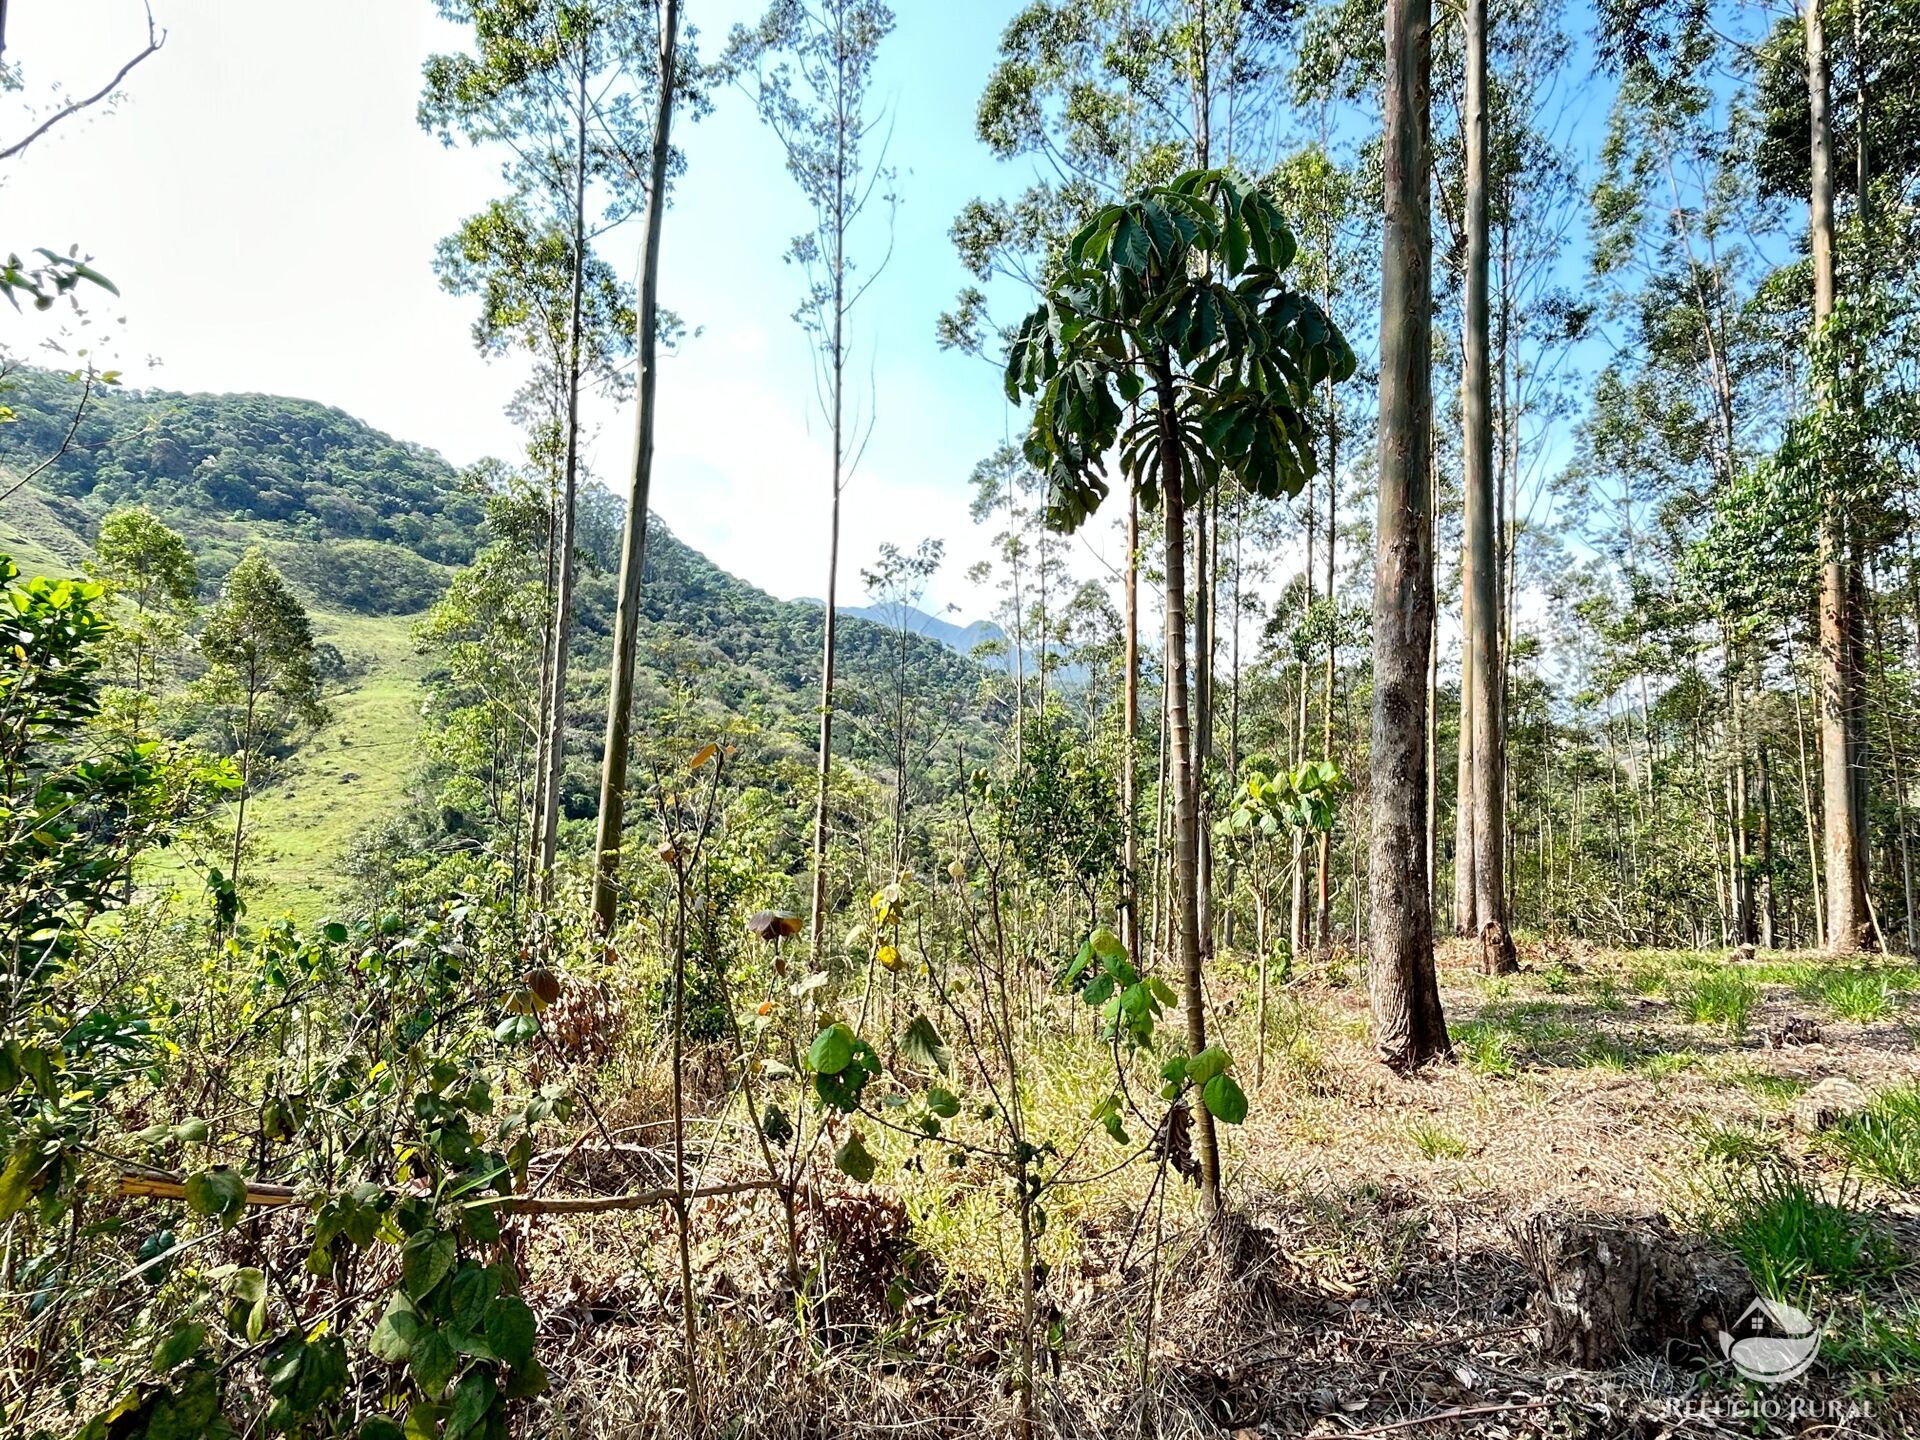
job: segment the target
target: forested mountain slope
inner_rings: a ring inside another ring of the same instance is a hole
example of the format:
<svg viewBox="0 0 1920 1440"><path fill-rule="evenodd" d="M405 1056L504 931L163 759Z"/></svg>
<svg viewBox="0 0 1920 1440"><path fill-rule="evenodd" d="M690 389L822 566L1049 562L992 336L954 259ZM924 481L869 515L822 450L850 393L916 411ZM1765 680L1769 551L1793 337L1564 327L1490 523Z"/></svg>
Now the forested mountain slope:
<svg viewBox="0 0 1920 1440"><path fill-rule="evenodd" d="M229 525L253 526L249 538L391 541L436 564L469 560L483 511L477 497L457 486L454 470L435 452L395 439L334 408L306 400L259 394L191 394L94 384L81 407L82 386L55 372L23 367L9 377L13 422L0 428L0 464L16 466L60 453L38 482L47 492L76 500L95 517L120 504L141 503L205 533Z"/></svg>
<svg viewBox="0 0 1920 1440"><path fill-rule="evenodd" d="M249 548L261 547L313 611L316 636L340 649L346 669L334 683L331 719L290 754L259 809L263 858L298 859L296 885L276 885L255 912L284 905L316 914L344 883L341 861L356 832L405 804L421 707L442 661L414 630L459 570L489 542L485 484L429 450L397 440L334 408L287 397L93 389L75 427L81 386L51 372L23 369L10 376L13 423L0 426L0 489L52 456L52 463L0 505L0 548L29 572L76 573L91 554L101 520L119 506L141 505L186 537L198 565L204 601ZM677 539L656 515L650 523L639 693L641 707L691 706L715 725L744 720L800 751L816 727L822 613L812 602L782 601L728 573ZM602 724L623 502L596 484L582 493L576 631L579 662L568 687L571 733L565 808L576 819L591 812L594 776L589 754ZM903 654L919 699L959 718L978 713L984 671L931 638L846 616L837 635L841 670L850 691L890 695ZM872 738L856 722L835 747L857 761L874 756ZM336 804L342 777L366 781L375 750L378 785L357 788L353 807Z"/></svg>
<svg viewBox="0 0 1920 1440"><path fill-rule="evenodd" d="M0 544L33 559L83 560L101 518L118 505L141 504L188 537L209 590L249 546L258 544L320 609L398 615L426 608L443 588L450 568L471 559L486 537L484 493L435 452L391 437L336 409L301 399L255 394L198 394L95 386L74 428L81 387L58 374L28 368L9 376L12 423L0 425L0 471L30 469L52 454L59 457L0 510ZM791 701L811 710L822 617L809 601L784 602L732 576L677 540L657 515L650 520L646 618L695 650L699 664L743 672L711 677L717 693ZM578 619L589 635L604 635L612 604L610 577L617 564L621 503L601 487L591 485L582 498L581 542L589 570ZM886 626L843 613L843 664L855 679L899 638ZM913 654L930 657L944 685L968 687L980 672L930 639L912 633L906 641Z"/></svg>

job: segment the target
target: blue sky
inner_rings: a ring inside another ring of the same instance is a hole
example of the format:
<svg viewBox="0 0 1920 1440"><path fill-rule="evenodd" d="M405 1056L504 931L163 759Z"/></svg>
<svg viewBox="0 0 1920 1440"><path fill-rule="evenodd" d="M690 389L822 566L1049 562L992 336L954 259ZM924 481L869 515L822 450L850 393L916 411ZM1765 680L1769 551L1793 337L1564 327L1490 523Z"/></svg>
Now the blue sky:
<svg viewBox="0 0 1920 1440"><path fill-rule="evenodd" d="M9 248L80 243L121 286L124 326L97 326L86 338L137 382L186 389L273 391L327 401L460 463L521 450L504 405L521 377L513 362L483 362L470 344L471 302L442 293L429 268L436 241L499 190L498 156L442 148L414 123L422 60L464 40L425 0L333 0L325 6L240 0L153 0L169 42L132 76L120 106L63 128L12 165L0 185ZM663 368L654 508L676 532L730 570L786 598L824 592L828 447L806 342L793 318L802 276L781 257L810 217L745 96L725 91L706 120L676 131L688 161L664 235L662 300L698 331ZM1021 428L988 365L936 349L933 322L966 279L945 234L955 212L972 195L1016 193L1031 170L997 161L973 135L974 107L1015 0L894 0L900 23L883 48L873 95L892 117L889 162L900 171L891 264L855 317L852 398L877 418L870 445L846 495L841 596L860 599L858 575L883 541L944 537L948 556L929 606L980 619L997 603L963 578L988 541L969 518L967 476L978 459ZM27 100L45 102L55 82L90 91L145 38L141 0L12 0L8 55L27 71ZM1606 88L1589 84L1585 53L1573 65L1571 130L1582 165L1590 167L1602 133ZM622 489L630 415L605 405L590 408L589 463ZM1099 520L1071 540L1072 567L1083 577L1111 573L1123 553L1115 525ZM763 0L685 0L711 57L734 22L755 18ZM1584 283L1584 216L1558 271L1577 291ZM1538 460L1551 472L1571 453L1564 421L1542 442ZM608 260L631 271L638 227L602 243ZM0 135L26 128L20 96L0 97ZM1607 356L1604 336L1582 346L1574 369L1589 375ZM859 248L868 257L886 249L885 224L870 224ZM1578 5L1568 24L1583 36L1590 19Z"/></svg>
<svg viewBox="0 0 1920 1440"><path fill-rule="evenodd" d="M429 268L434 242L498 188L496 159L442 148L414 124L421 60L460 41L424 0L335 0L324 6L206 0L153 0L167 46L133 74L117 111L85 120L28 151L0 188L10 246L82 244L121 287L125 325L88 337L138 382L185 389L276 391L328 402L459 461L518 453L518 435L501 411L518 378L509 361L489 365L471 351L469 302L441 294ZM823 590L827 450L804 339L792 319L801 277L780 257L808 216L745 96L723 91L708 119L679 133L689 163L663 238L663 300L702 332L664 367L655 508L675 531L730 569L786 597ZM901 22L885 48L874 93L895 119L889 158L901 173L893 261L856 318L855 374L878 423L847 500L845 568L852 587L882 538L947 537L950 559L934 595L974 619L989 607L961 578L985 543L967 517L966 475L1015 424L986 365L936 349L932 323L965 278L945 237L954 212L972 194L1016 187L1025 175L996 161L972 136L973 107L1013 0L896 0ZM54 82L91 90L144 38L139 0L18 0L10 6L9 51L42 101ZM592 463L617 486L627 447L627 413L596 410ZM752 0L692 0L688 8L711 54L732 23L758 13ZM631 269L638 229L605 244L615 266ZM867 235L869 252L885 248L884 224Z"/></svg>

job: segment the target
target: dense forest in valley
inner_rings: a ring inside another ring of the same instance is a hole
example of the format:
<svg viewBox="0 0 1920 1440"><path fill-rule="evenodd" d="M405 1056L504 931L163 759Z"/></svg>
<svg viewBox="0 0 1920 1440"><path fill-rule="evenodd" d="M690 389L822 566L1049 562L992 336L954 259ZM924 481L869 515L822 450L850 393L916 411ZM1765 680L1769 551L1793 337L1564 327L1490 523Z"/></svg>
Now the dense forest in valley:
<svg viewBox="0 0 1920 1440"><path fill-rule="evenodd" d="M970 119L929 134L928 15L859 0L438 0L406 120L492 187L427 253L383 257L460 307L523 448L466 464L303 398L168 391L115 368L110 330L143 310L116 257L11 210L0 400L0 1431L31 1438L592 1436L1906 1436L1920 1431L1920 807L1920 3L1463 1L1041 0L978 7L996 41ZM810 599L781 599L690 544L743 434L701 433L718 481L686 477L680 363L723 298L675 281L662 248L701 242L701 129L743 118L803 229L753 229L766 268L730 279L805 346L810 448L752 480L757 544L808 566ZM46 74L0 4L0 175L51 157L79 177L184 44L155 13L109 83ZM875 435L920 427L879 373L947 362L1005 411L968 456L914 454L972 519L943 534L872 465ZM898 220L929 160L971 142L994 176L928 256ZM900 288L873 288L908 266L924 355L874 357ZM782 531L771 486L813 497L822 544Z"/></svg>

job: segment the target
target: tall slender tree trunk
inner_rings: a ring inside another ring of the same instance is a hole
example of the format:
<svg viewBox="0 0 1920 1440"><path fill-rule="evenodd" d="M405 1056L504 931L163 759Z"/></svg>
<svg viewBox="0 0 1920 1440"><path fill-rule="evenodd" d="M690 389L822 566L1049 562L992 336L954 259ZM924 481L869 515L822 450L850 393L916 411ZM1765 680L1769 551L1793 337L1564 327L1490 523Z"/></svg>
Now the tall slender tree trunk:
<svg viewBox="0 0 1920 1440"><path fill-rule="evenodd" d="M1384 241L1382 276L1378 510L1373 616L1374 660L1371 770L1370 987L1376 1050L1386 1064L1403 1073L1450 1052L1434 966L1432 915L1423 847L1426 828L1426 674L1432 640L1431 555L1431 394L1430 385L1431 267L1429 110L1431 69L1430 0L1387 0Z"/></svg>
<svg viewBox="0 0 1920 1440"><path fill-rule="evenodd" d="M1915 912L1913 877L1911 868L1904 768L1891 705L1882 705L1883 732L1889 766L1903 906L1903 942L1905 953L1915 954L1914 934ZM1876 667L1885 665L1888 658L1880 621L1879 607L1869 608Z"/></svg>
<svg viewBox="0 0 1920 1440"><path fill-rule="evenodd" d="M658 272L665 207L680 0L663 0L656 111L651 139L649 185L644 230L635 340L638 362L630 484L619 576L606 735L604 740L595 849L593 916L602 933L611 933L617 917L626 777L656 423Z"/></svg>
<svg viewBox="0 0 1920 1440"><path fill-rule="evenodd" d="M1747 736L1746 718L1747 706L1745 687L1737 673L1731 678L1728 728L1730 741L1729 768L1729 804L1731 867L1734 886L1737 944L1753 944L1757 936L1756 901L1751 862L1752 843L1749 831L1750 796L1746 754ZM1730 658L1735 648L1730 635L1727 651Z"/></svg>
<svg viewBox="0 0 1920 1440"><path fill-rule="evenodd" d="M1438 752L1438 681L1439 675L1437 643L1430 643L1426 676L1425 733L1425 779L1426 783L1424 864L1430 914L1438 915L1438 783L1437 774ZM1432 612L1437 616L1437 588L1431 583L1429 589Z"/></svg>
<svg viewBox="0 0 1920 1440"><path fill-rule="evenodd" d="M844 451L844 350L847 208L849 120L845 110L846 47L840 44L836 94L831 322L829 366L832 446L828 565L824 605L816 797L812 849L812 880L810 926L810 961L818 970L824 947L837 628L837 579L840 544ZM844 27L844 15L836 10L836 22Z"/></svg>
<svg viewBox="0 0 1920 1440"><path fill-rule="evenodd" d="M1213 750L1214 595L1212 575L1218 564L1208 540L1208 514L1217 508L1217 498L1203 495L1198 507L1196 531L1193 716L1190 783L1196 857L1193 877L1197 900L1200 963L1204 965L1213 955L1212 841L1205 776ZM1188 0L1184 7L1193 22L1192 76L1193 140L1196 169L1211 167L1211 44L1208 0ZM1212 1118L1202 1115L1210 1132Z"/></svg>
<svg viewBox="0 0 1920 1440"><path fill-rule="evenodd" d="M1512 973L1518 966L1507 913L1505 807L1506 764L1500 634L1500 558L1496 545L1496 489L1494 484L1490 339L1490 240L1488 224L1489 121L1487 87L1487 0L1466 0L1466 224L1464 437L1465 523L1472 603L1466 610L1471 625L1466 643L1473 677L1472 712L1474 914L1481 943L1483 968L1490 974Z"/></svg>
<svg viewBox="0 0 1920 1440"><path fill-rule="evenodd" d="M1200 948L1203 966L1214 954L1213 880L1211 832L1206 776L1213 754L1214 677L1216 614L1217 610L1214 577L1217 570L1216 535L1209 533L1209 516L1217 510L1217 499L1203 498L1195 513L1194 656L1192 781L1196 811L1195 834L1197 860L1196 889L1198 904Z"/></svg>
<svg viewBox="0 0 1920 1440"><path fill-rule="evenodd" d="M587 68L584 53L580 58L576 97L576 145L572 217L571 286L566 383L565 449L550 671L551 704L537 869L539 899L544 906L553 899L552 873L557 855L557 836L566 754L566 692L576 568L576 543L583 310L587 245L585 211L588 132Z"/></svg>
<svg viewBox="0 0 1920 1440"><path fill-rule="evenodd" d="M1137 495L1129 486L1125 596L1125 630L1122 799L1125 819L1123 846L1123 893L1120 917L1123 941L1136 965L1142 960L1140 947L1138 823L1139 625L1139 507Z"/></svg>
<svg viewBox="0 0 1920 1440"><path fill-rule="evenodd" d="M1014 752L1016 769L1021 764L1023 753L1024 721L1026 712L1026 626L1028 618L1024 605L1022 560L1025 546L1024 517L1019 505L1018 471L1010 471L1007 482L1007 504L1010 544L1009 555L1013 603L1013 625L1015 698Z"/></svg>
<svg viewBox="0 0 1920 1440"><path fill-rule="evenodd" d="M1477 893L1474 875L1474 804L1473 713L1474 666L1471 641L1475 630L1470 536L1463 534L1461 607L1463 640L1461 655L1459 721L1456 755L1456 795L1453 910L1453 932L1460 937L1474 936L1478 930L1476 910Z"/></svg>
<svg viewBox="0 0 1920 1440"><path fill-rule="evenodd" d="M1825 910L1821 856L1813 791L1800 676L1796 662L1792 631L1790 625L1783 630L1795 718L1798 768L1807 845L1811 895L1816 945L1823 950L1826 946Z"/></svg>
<svg viewBox="0 0 1920 1440"><path fill-rule="evenodd" d="M240 752L240 781L228 880L236 895L240 887L246 812L250 796L253 771L253 752L258 698L260 687L257 671L250 666L247 699Z"/></svg>
<svg viewBox="0 0 1920 1440"><path fill-rule="evenodd" d="M1291 837L1291 881L1290 938L1292 956L1302 957L1310 947L1312 916L1308 907L1308 876L1305 861L1305 835L1295 828ZM1289 762L1296 768L1306 761L1308 751L1307 733L1309 720L1310 660L1303 650L1297 666L1292 755ZM1301 626L1303 633L1310 622L1314 597L1314 553L1317 528L1313 489L1309 486L1306 492L1307 500Z"/></svg>
<svg viewBox="0 0 1920 1440"><path fill-rule="evenodd" d="M1241 756L1241 635L1243 624L1243 541L1246 504L1243 495L1236 505L1233 524L1232 607L1230 666L1231 677L1228 725L1228 753L1226 771L1230 784L1237 780ZM1233 898L1236 892L1238 861L1230 857L1224 887L1225 911L1222 929L1222 942L1230 951L1235 944L1236 914Z"/></svg>
<svg viewBox="0 0 1920 1440"><path fill-rule="evenodd" d="M1860 753L1857 654L1858 641L1847 521L1836 475L1824 483L1819 533L1821 564L1820 630L1821 668L1820 742L1826 870L1826 946L1833 954L1856 953L1869 947L1871 935L1866 893L1866 845L1853 764ZM1806 0L1804 13L1811 126L1810 246L1814 279L1813 315L1816 373L1821 376L1818 403L1833 405L1840 400L1824 335L1836 307L1831 133L1829 125L1829 77L1821 0ZM1830 455L1823 462L1830 469L1839 461Z"/></svg>
<svg viewBox="0 0 1920 1440"><path fill-rule="evenodd" d="M1776 948L1779 940L1778 906L1773 837L1772 765L1768 748L1763 735L1757 751L1757 780L1761 813L1759 837L1760 871L1760 947L1769 950Z"/></svg>
<svg viewBox="0 0 1920 1440"><path fill-rule="evenodd" d="M1164 642L1168 719L1169 786L1172 792L1174 878L1170 932L1178 970L1183 979L1188 1054L1198 1055L1207 1047L1200 925L1198 830L1199 820L1188 682L1184 505L1181 448L1170 357L1163 351L1154 363L1158 406L1160 477L1164 496L1166 613ZM1220 1165L1213 1117L1202 1105L1194 1104L1193 1116L1203 1204L1212 1212L1220 1206Z"/></svg>
<svg viewBox="0 0 1920 1440"><path fill-rule="evenodd" d="M1325 593L1328 604L1329 625L1327 630L1322 718L1322 759L1334 759L1333 713L1336 678L1336 639L1338 616L1335 594L1335 555L1338 524L1338 405L1331 378L1328 380L1328 482L1325 563ZM1333 946L1331 907L1331 831L1322 831L1316 841L1317 945L1330 952ZM1327 250L1331 257L1331 240ZM1329 302L1327 313L1333 313Z"/></svg>
<svg viewBox="0 0 1920 1440"><path fill-rule="evenodd" d="M558 558L558 492L550 471L547 477L547 512L538 703L534 734L535 744L532 804L527 818L524 855L527 894L537 901L542 875L539 862L547 805L552 702L552 662Z"/></svg>

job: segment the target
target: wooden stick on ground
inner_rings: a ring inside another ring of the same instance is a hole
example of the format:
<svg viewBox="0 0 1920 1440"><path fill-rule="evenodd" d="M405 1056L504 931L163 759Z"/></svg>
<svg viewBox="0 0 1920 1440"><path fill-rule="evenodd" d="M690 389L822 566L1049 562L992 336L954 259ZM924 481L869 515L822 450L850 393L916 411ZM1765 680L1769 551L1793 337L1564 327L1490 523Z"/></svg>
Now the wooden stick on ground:
<svg viewBox="0 0 1920 1440"><path fill-rule="evenodd" d="M1527 1401L1454 1408L1354 1431L1344 1432L1348 1440L1353 1440L1357 1437L1382 1435L1431 1423L1481 1416L1537 1410L1547 1407L1551 1402L1546 1397Z"/></svg>
<svg viewBox="0 0 1920 1440"><path fill-rule="evenodd" d="M677 1201L677 1192L671 1187L603 1196L538 1197L525 1195L480 1197L468 1203L490 1205L504 1213L540 1215L590 1214L648 1209ZM182 1177L162 1172L140 1171L121 1174L118 1190L122 1196L184 1200L187 1188ZM245 1204L251 1207L279 1207L302 1203L301 1194L292 1187L265 1182L247 1181ZM777 1188L772 1180L748 1180L693 1188L684 1192L688 1200L727 1196Z"/></svg>

